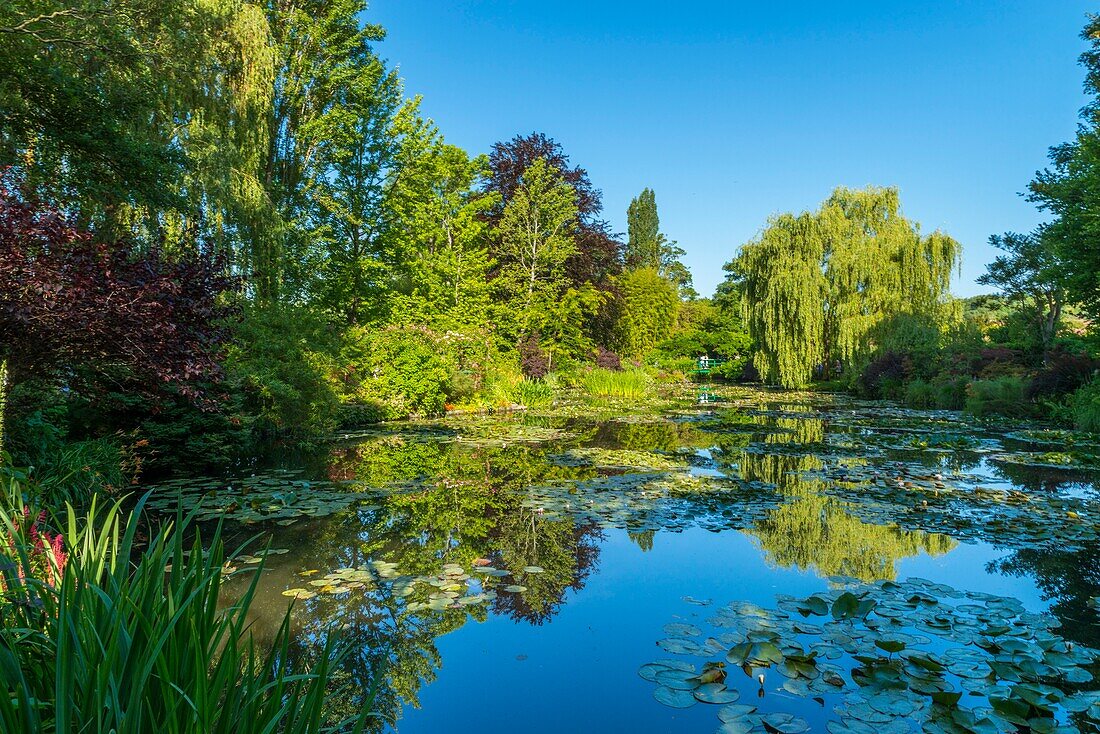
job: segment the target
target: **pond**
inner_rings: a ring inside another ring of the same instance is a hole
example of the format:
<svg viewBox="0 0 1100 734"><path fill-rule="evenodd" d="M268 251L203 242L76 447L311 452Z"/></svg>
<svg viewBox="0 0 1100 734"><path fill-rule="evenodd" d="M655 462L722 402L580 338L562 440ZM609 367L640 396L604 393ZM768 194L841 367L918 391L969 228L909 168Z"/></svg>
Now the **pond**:
<svg viewBox="0 0 1100 734"><path fill-rule="evenodd" d="M402 734L445 731L816 732L1095 731L1100 715L1097 649L1100 645L1100 505L1095 481L1100 474L1100 439L1036 426L974 422L956 413L915 411L842 397L729 387L631 404L568 402L530 413L397 424L339 438L319 456L237 478L179 480L157 487L151 503L168 512L180 503L205 517L230 517L236 537L263 536L234 567L228 593L241 593L262 554L266 557L252 614L259 634L274 634L290 603L297 644L310 650L335 629L355 646L342 674L376 691L373 705Z"/></svg>

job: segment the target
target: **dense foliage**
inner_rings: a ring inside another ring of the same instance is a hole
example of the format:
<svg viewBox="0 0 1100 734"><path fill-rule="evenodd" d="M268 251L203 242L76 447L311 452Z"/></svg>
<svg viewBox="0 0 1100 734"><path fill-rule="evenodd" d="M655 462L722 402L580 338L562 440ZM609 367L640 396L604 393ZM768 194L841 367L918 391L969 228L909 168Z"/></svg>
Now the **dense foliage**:
<svg viewBox="0 0 1100 734"><path fill-rule="evenodd" d="M8 415L18 461L27 464L76 441L104 441L118 450L140 442L150 470L172 469L183 456L226 460L258 441L310 441L362 422L443 412L451 404L492 407L519 388L510 375L569 370L622 343L637 358L673 332L676 302L689 294L690 277L678 259L682 251L655 230L653 261L629 266L657 268L655 303L638 292L641 275L625 274L624 248L604 219L601 192L556 141L541 132L515 136L476 156L447 143L376 49L386 32L371 22L363 0L322 0L263 6L232 0L115 1L69 5L16 2L0 12L0 62L11 71L0 83L0 164L6 168L0 231L1 385L14 384ZM656 225L656 204L650 191L648 209Z"/></svg>
<svg viewBox="0 0 1100 734"><path fill-rule="evenodd" d="M808 384L816 369L827 378L836 368L847 372L862 365L903 323L920 322L944 329L951 313L949 287L960 253L960 244L938 232L922 237L917 226L901 215L897 189L869 189L860 191L838 188L817 212L775 217L757 240L744 247L734 264L734 272L743 282L743 297L747 326L758 347L754 363L765 380L796 388Z"/></svg>
<svg viewBox="0 0 1100 734"><path fill-rule="evenodd" d="M325 699L336 692L334 671L347 651L331 636L313 666L292 656L289 614L271 645L265 649L250 639L250 614L258 573L236 602L223 607L218 602L227 584L222 563L227 557L218 531L205 551L201 541L185 542L185 527L164 526L137 555L140 508L127 518L117 503L105 508L92 504L86 516L71 509L57 522L24 504L25 478L9 472L0 477L0 589L0 646L5 694L0 697L0 728L7 732L86 731L147 732L284 732L361 731L370 718L369 702L351 719L339 722ZM60 526L64 533L52 533L50 526Z"/></svg>

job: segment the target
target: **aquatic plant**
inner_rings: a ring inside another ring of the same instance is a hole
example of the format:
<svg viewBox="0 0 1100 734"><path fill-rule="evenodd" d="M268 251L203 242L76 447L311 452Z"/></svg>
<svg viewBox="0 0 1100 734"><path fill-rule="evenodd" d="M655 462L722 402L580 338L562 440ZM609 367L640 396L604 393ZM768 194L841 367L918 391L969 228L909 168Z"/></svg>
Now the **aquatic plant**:
<svg viewBox="0 0 1100 734"><path fill-rule="evenodd" d="M965 412L980 417L995 415L1014 417L1026 417L1034 413L1034 404L1025 397L1025 382L1020 377L1005 376L994 379L973 381L969 384L964 408Z"/></svg>
<svg viewBox="0 0 1100 734"><path fill-rule="evenodd" d="M1090 382L1071 394L1067 402L1068 411L1076 428L1084 431L1100 433L1100 379Z"/></svg>
<svg viewBox="0 0 1100 734"><path fill-rule="evenodd" d="M511 393L512 402L529 407L541 407L553 403L554 391L551 385L544 379L540 380L525 378L518 381L512 386Z"/></svg>
<svg viewBox="0 0 1100 734"><path fill-rule="evenodd" d="M641 399L646 397L652 392L652 380L643 370L637 369L618 371L602 369L595 369L581 376L580 384L585 393L592 397L602 398Z"/></svg>
<svg viewBox="0 0 1100 734"><path fill-rule="evenodd" d="M684 660L661 660L641 666L638 675L657 684L653 698L677 709L700 703L728 704L718 711L723 733L778 732L793 734L810 731L810 724L783 711L761 711L792 696L833 703L839 718L826 726L831 734L911 731L911 722L927 732L972 732L1023 731L1069 733L1100 722L1100 692L1078 692L1078 685L1092 680L1091 666L1100 658L1099 652L1067 642L1053 631L1060 623L1052 616L1028 612L1018 600L986 593L966 592L915 577L900 583L859 584L853 579L833 577L834 588L803 598L779 596L777 610L737 601L719 609L709 620L713 633L693 624L675 623L664 626L667 637L656 644L668 653L705 659L701 670ZM760 683L758 705L736 704L741 693L729 675L738 670ZM778 700L766 697L767 670L782 675Z"/></svg>
<svg viewBox="0 0 1100 734"><path fill-rule="evenodd" d="M0 527L13 542L0 545L0 576L4 590L0 606L0 730L13 732L112 731L131 734L154 730L171 734L200 731L212 733L362 731L369 718L370 694L359 692L365 706L351 719L328 722L330 696L343 696L332 673L345 653L332 635L311 662L292 654L288 616L270 648L257 645L249 635L249 611L259 574L254 576L244 596L228 607L219 607L226 554L218 531L205 550L198 537L187 547L183 525L167 524L138 549L140 504L127 518L118 503L105 507L93 502L84 517L69 508L64 521L65 563L55 549L49 555L50 572L44 576L36 544L23 517L38 514L22 505L21 485L13 482L0 510Z"/></svg>
<svg viewBox="0 0 1100 734"><path fill-rule="evenodd" d="M267 521L289 524L300 518L325 516L347 508L374 495L340 487L333 481L305 479L288 470L278 470L268 473L228 480L206 478L170 480L156 486L147 501L147 508L168 513L181 512L198 520L233 520L248 523Z"/></svg>

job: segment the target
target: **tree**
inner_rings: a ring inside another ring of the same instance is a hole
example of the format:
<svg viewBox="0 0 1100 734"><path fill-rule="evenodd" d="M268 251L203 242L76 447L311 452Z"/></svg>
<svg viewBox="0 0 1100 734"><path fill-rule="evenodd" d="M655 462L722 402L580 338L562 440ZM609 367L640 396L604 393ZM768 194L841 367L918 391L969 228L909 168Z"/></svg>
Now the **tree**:
<svg viewBox="0 0 1100 734"><path fill-rule="evenodd" d="M958 265L960 244L940 232L922 237L917 226L901 215L897 189L872 187L864 190L837 189L816 213L775 216L758 239L746 245L730 268L736 282L727 289L741 288L746 324L758 350L753 360L763 379L791 387L805 386L817 368L827 377L836 361L849 370L867 360L902 322L918 319L943 327L955 312L949 292L950 280Z"/></svg>
<svg viewBox="0 0 1100 734"><path fill-rule="evenodd" d="M692 286L692 275L680 259L686 252L659 231L659 220L654 192L646 187L639 196L634 198L628 208L628 239L624 259L627 269L651 268L659 270L661 276L676 284L681 297L691 299L699 296Z"/></svg>
<svg viewBox="0 0 1100 734"><path fill-rule="evenodd" d="M518 317L518 329L520 336L529 333L540 311L546 309L564 291L565 283L564 263L577 249L572 234L578 215L576 192L563 176L544 159L539 158L524 172L501 217L498 229L501 251L508 259L509 264L501 278L509 287Z"/></svg>
<svg viewBox="0 0 1100 734"><path fill-rule="evenodd" d="M325 226L318 271L322 275L313 283L312 295L322 305L352 325L385 320L389 292L395 284L396 271L402 258L396 198L408 194L398 191L424 154L438 142L438 130L420 118L417 100L401 105L399 87L379 96L377 104L365 106L356 113L347 148L335 163L322 205Z"/></svg>
<svg viewBox="0 0 1100 734"><path fill-rule="evenodd" d="M494 143L489 156L489 173L486 183L486 191L499 194L499 201L488 213L491 223L498 224L511 197L519 187L524 173L536 160L543 159L575 190L577 214L573 235L578 247L566 262L566 274L576 287L588 282L600 284L620 271L622 266L622 246L610 232L609 225L602 218L602 193L592 185L586 170L578 166L572 166L560 144L542 133L532 133L526 136L516 136L511 141Z"/></svg>
<svg viewBox="0 0 1100 734"><path fill-rule="evenodd" d="M659 234L659 241L660 254L659 271L664 278L676 285L680 297L685 300L692 300L698 297L698 293L693 286L693 280L690 270L682 263L681 258L686 252L674 241L668 240L664 234Z"/></svg>
<svg viewBox="0 0 1100 734"><path fill-rule="evenodd" d="M662 277L655 267L633 269L620 277L619 288L621 301L619 323L619 348L626 357L642 358L659 343L670 336L676 323L679 300L676 286L668 280Z"/></svg>
<svg viewBox="0 0 1100 734"><path fill-rule="evenodd" d="M175 67L183 3L172 0L147 4L125 0L61 2L57 0L15 0L0 7L0 153L0 164L20 166L24 193L55 202L61 198L85 224L101 223L107 211L126 202L139 205L168 205L170 189L163 183L176 181L182 170L179 154L165 146L157 126L164 113L158 85L171 84ZM207 19L205 11L197 8L190 18Z"/></svg>
<svg viewBox="0 0 1100 734"><path fill-rule="evenodd" d="M1074 140L1052 148L1050 152L1051 167L1038 172L1029 186L1029 200L1038 204L1040 208L1053 214L1055 218L1045 229L1044 238L1053 243L1056 251L1063 262L1066 292L1071 301L1081 303L1093 315L1100 314L1100 250L1094 244L1100 236L1100 117L1100 16L1091 15L1081 35L1091 46L1079 59L1086 70L1085 90L1093 97L1081 113L1082 121Z"/></svg>
<svg viewBox="0 0 1100 734"><path fill-rule="evenodd" d="M546 354L548 370L553 367L555 355L566 355L580 357L589 355L596 347L584 328L598 312L608 297L608 293L590 284L586 284L578 288L570 286L556 298L548 300L545 307L535 312L532 329L540 335L539 344Z"/></svg>
<svg viewBox="0 0 1100 734"><path fill-rule="evenodd" d="M489 231L483 215L495 202L497 196L482 192L480 184L487 170L487 158L482 156L472 159L461 149L439 140L429 148L411 171L404 176L400 195L394 197L395 215L404 238L405 254L400 265L402 282L394 296L391 311L399 321L435 324L446 330L485 328L490 318L491 296L489 274L493 262L489 253Z"/></svg>
<svg viewBox="0 0 1100 734"><path fill-rule="evenodd" d="M734 273L741 284L746 326L756 345L753 363L763 379L791 387L802 387L809 379L815 366L822 363L825 356L824 333L826 282L821 265L825 248L811 214L804 213L796 217L788 213L774 217L757 240L745 246L734 262Z"/></svg>
<svg viewBox="0 0 1100 734"><path fill-rule="evenodd" d="M109 245L95 242L89 233L73 226L55 210L35 207L15 197L9 189L0 186L0 372L6 383L0 385L0 427L7 384L32 374L41 376L58 369L124 367L156 387L169 382L180 386L183 393L198 398L193 382L217 373L217 351L223 335L220 325L227 314L218 297L229 286L218 261L199 256L171 260L158 251L140 252L121 244Z"/></svg>
<svg viewBox="0 0 1100 734"><path fill-rule="evenodd" d="M268 11L275 52L274 98L268 128L270 144L261 168L265 192L278 218L268 226L253 229L248 235L256 297L263 302L307 295L325 244L353 234L341 229L365 229L369 236L376 228L378 182L387 178L395 144L393 114L399 103L400 87L398 80L373 51L372 45L386 36L381 26L360 22L366 10L365 0L307 0L275 3Z"/></svg>
<svg viewBox="0 0 1100 734"><path fill-rule="evenodd" d="M627 211L628 239L624 258L627 268L658 268L661 264L661 245L658 215L654 192L646 187L641 193L631 201Z"/></svg>
<svg viewBox="0 0 1100 734"><path fill-rule="evenodd" d="M1005 298L1033 317L1043 352L1051 350L1057 332L1066 296L1067 268L1058 255L1057 248L1046 228L1041 227L1029 234L1008 233L990 237L990 244L1006 252L987 265L987 272L978 278L978 283L996 287Z"/></svg>

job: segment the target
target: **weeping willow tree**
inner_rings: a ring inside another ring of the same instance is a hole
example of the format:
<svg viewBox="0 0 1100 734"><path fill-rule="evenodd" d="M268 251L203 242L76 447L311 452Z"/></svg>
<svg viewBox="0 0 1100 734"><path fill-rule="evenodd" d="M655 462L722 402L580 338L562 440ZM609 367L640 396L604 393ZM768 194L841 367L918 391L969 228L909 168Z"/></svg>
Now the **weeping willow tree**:
<svg viewBox="0 0 1100 734"><path fill-rule="evenodd" d="M804 213L798 217L786 213L772 218L758 240L745 246L734 264L737 274L743 281L743 305L745 322L757 346L753 362L764 380L792 387L805 385L814 367L823 361L827 285L821 264L825 255L825 244L814 216Z"/></svg>
<svg viewBox="0 0 1100 734"><path fill-rule="evenodd" d="M846 370L863 362L886 342L897 324L916 320L945 328L955 308L949 293L951 278L959 266L960 244L940 231L922 237L919 226L901 215L897 188L870 187L860 190L838 188L817 212L774 216L758 239L746 245L730 267L743 286L743 308L747 326L758 347L753 360L763 380L789 387L805 386L818 368L826 378L837 363Z"/></svg>

